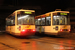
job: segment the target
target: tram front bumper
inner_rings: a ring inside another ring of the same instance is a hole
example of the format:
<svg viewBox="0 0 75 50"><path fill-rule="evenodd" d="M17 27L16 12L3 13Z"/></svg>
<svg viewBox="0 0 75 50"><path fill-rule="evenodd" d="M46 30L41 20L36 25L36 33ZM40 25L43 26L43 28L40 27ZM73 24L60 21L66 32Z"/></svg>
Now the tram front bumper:
<svg viewBox="0 0 75 50"><path fill-rule="evenodd" d="M30 36L35 34L35 32L31 32L23 33L21 31L20 36Z"/></svg>
<svg viewBox="0 0 75 50"><path fill-rule="evenodd" d="M56 32L50 33L51 32L46 32L44 33L48 35L52 35L61 36L59 35L63 36L61 35L67 35L71 33L69 32L58 32L54 33Z"/></svg>

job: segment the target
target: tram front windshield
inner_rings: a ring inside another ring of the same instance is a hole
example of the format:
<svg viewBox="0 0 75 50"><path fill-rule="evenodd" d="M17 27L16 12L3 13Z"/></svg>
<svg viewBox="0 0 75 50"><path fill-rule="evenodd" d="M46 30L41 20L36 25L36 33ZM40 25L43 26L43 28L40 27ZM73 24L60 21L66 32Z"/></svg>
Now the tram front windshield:
<svg viewBox="0 0 75 50"><path fill-rule="evenodd" d="M53 18L53 25L68 25L69 23L69 21L68 16L64 15L54 15Z"/></svg>
<svg viewBox="0 0 75 50"><path fill-rule="evenodd" d="M18 19L18 25L34 25L34 15L32 14L19 14L17 15Z"/></svg>

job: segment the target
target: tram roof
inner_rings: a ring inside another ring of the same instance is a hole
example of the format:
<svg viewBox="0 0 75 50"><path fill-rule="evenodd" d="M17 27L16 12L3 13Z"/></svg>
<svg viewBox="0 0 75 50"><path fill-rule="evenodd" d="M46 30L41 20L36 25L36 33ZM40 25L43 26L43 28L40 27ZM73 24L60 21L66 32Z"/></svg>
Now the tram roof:
<svg viewBox="0 0 75 50"><path fill-rule="evenodd" d="M46 15L44 16L48 16L52 13L59 13L57 12L62 13L69 13L69 11L51 11L53 12L49 12L41 15L35 16L41 18L41 16Z"/></svg>
<svg viewBox="0 0 75 50"><path fill-rule="evenodd" d="M35 10L31 10L19 9L20 10L16 10L15 12L20 11L26 11L35 12Z"/></svg>
<svg viewBox="0 0 75 50"><path fill-rule="evenodd" d="M51 11L53 12L44 13L46 14L39 15L37 16L42 16L47 14L56 13L60 12L65 13L69 13L69 11Z"/></svg>
<svg viewBox="0 0 75 50"><path fill-rule="evenodd" d="M53 11L51 12L47 12L50 13L57 13L58 12L69 13L69 11ZM46 12L46 14L47 14L47 13Z"/></svg>
<svg viewBox="0 0 75 50"><path fill-rule="evenodd" d="M7 17L7 18L14 14L16 13L14 12L23 11L35 12L35 10L31 10L19 9L20 10L16 10L11 14Z"/></svg>

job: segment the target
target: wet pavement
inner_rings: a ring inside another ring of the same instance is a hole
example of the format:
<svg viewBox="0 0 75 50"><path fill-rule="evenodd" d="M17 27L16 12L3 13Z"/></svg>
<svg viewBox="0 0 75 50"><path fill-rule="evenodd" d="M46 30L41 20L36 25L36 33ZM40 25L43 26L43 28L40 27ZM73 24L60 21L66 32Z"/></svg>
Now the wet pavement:
<svg viewBox="0 0 75 50"><path fill-rule="evenodd" d="M71 39L63 38L50 37L42 36L44 37L36 36L31 36L28 38L22 37L24 38L18 38L8 34L1 34L0 37L0 50L75 50L75 40L72 39L71 41Z"/></svg>

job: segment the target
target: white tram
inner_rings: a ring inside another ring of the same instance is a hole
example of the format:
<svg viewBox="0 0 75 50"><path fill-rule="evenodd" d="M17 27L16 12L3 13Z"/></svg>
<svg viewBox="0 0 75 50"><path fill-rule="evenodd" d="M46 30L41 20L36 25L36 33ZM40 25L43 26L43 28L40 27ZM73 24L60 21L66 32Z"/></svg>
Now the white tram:
<svg viewBox="0 0 75 50"><path fill-rule="evenodd" d="M7 32L13 35L20 36L27 36L34 35L35 31L35 24L34 19L35 11L33 10L27 10L21 9L19 10L14 11L11 15L9 15L6 19L6 32Z"/></svg>
<svg viewBox="0 0 75 50"><path fill-rule="evenodd" d="M69 11L63 11L59 10L61 11L54 11L46 13L45 14L36 16L35 18L36 32L39 32L36 34L42 34L42 33L50 35L63 35L61 34L65 35L63 34L69 34L70 33L71 25L70 27L70 22Z"/></svg>

